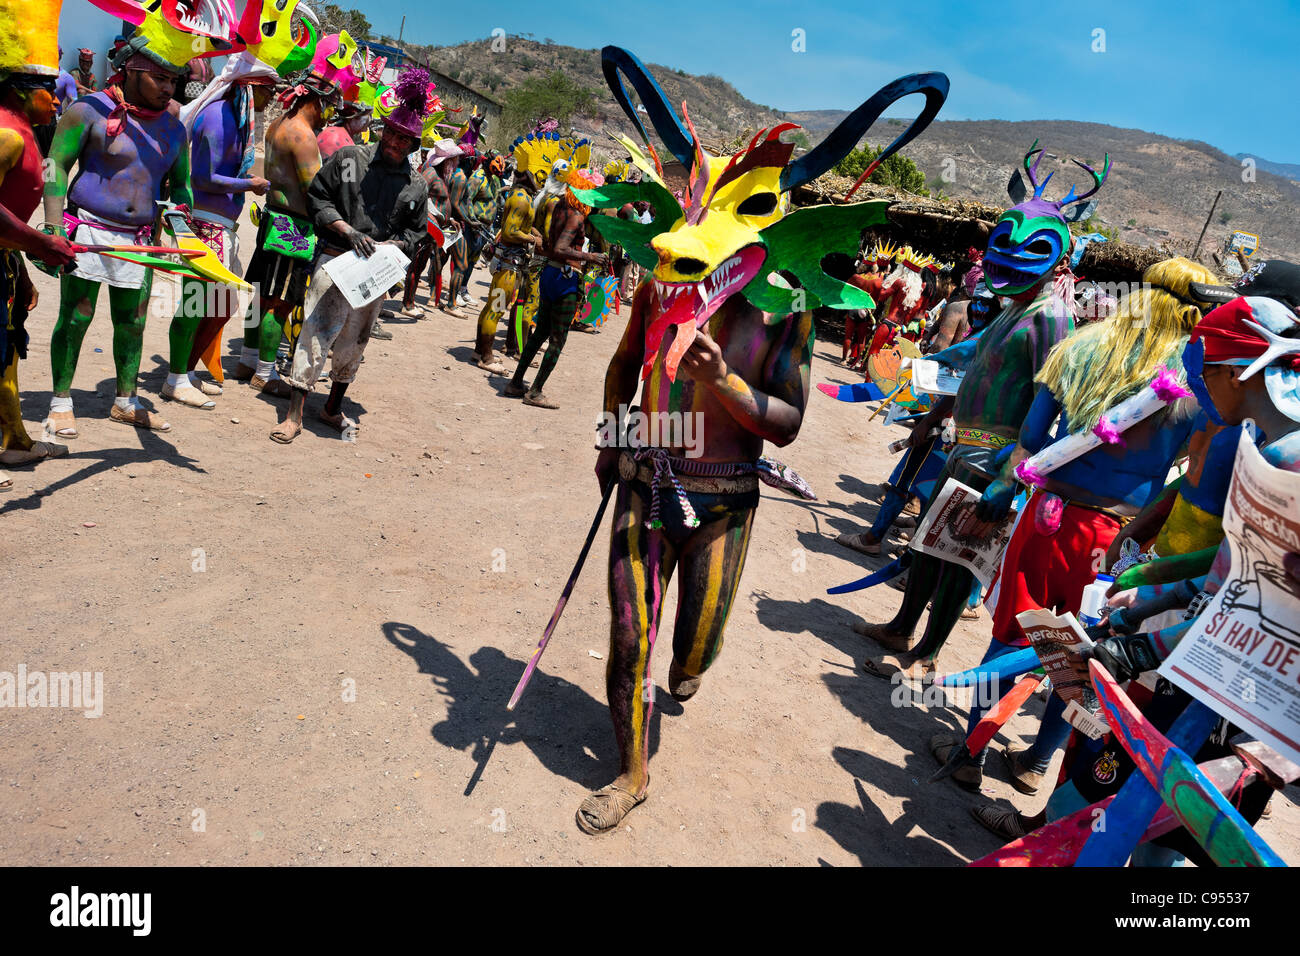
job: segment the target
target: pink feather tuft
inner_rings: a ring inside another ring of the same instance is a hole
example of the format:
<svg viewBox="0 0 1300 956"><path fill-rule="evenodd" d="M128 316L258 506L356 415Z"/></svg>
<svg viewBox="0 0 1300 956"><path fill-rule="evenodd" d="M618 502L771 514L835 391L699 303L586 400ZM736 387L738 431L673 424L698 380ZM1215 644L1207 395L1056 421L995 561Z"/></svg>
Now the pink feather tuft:
<svg viewBox="0 0 1300 956"><path fill-rule="evenodd" d="M1103 443L1117 445L1121 447L1125 447L1125 443L1119 430L1110 422L1103 417L1092 430L1095 435L1100 438Z"/></svg>
<svg viewBox="0 0 1300 956"><path fill-rule="evenodd" d="M1045 482L1045 477L1030 462L1027 458L1016 466L1015 471L1016 477L1024 484L1028 486L1039 487L1043 486Z"/></svg>
<svg viewBox="0 0 1300 956"><path fill-rule="evenodd" d="M1167 404L1184 397L1191 397L1192 393L1180 383L1177 373L1167 366L1163 366L1150 385L1156 393L1159 398Z"/></svg>

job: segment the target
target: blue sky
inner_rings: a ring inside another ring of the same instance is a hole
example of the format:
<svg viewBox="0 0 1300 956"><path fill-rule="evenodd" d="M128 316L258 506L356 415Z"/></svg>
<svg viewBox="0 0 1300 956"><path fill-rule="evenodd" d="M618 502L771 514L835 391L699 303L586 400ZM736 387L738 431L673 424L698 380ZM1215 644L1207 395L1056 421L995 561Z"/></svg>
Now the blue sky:
<svg viewBox="0 0 1300 956"><path fill-rule="evenodd" d="M405 37L416 42L448 44L489 36L496 27L587 49L613 43L630 48L639 58L696 73L717 73L754 101L780 109L853 108L883 84L904 73L937 68L949 74L953 89L939 119L1068 119L1144 129L1169 136L1204 140L1230 153L1249 152L1273 161L1300 163L1300 129L1294 97L1300 65L1300 4L1268 0L1235 3L1157 0L1082 3L913 0L867 4L859 0L714 0L656 0L640 3L522 3L515 0L418 6L401 0L342 0L340 5L364 10L377 32L396 35L405 12ZM806 52L793 52L792 31L803 29ZM905 100L897 112L910 113Z"/></svg>

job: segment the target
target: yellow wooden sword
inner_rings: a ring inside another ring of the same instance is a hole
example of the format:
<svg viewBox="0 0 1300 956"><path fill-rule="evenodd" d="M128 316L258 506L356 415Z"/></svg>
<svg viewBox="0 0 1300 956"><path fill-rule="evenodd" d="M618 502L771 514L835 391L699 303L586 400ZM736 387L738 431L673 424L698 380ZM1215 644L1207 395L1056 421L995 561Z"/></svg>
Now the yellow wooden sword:
<svg viewBox="0 0 1300 956"><path fill-rule="evenodd" d="M165 228L175 238L178 248L184 251L199 251L200 255L188 259L188 264L195 272L212 281L229 285L243 292L252 292L252 287L222 264L219 257L193 232L183 210L174 203L159 201Z"/></svg>

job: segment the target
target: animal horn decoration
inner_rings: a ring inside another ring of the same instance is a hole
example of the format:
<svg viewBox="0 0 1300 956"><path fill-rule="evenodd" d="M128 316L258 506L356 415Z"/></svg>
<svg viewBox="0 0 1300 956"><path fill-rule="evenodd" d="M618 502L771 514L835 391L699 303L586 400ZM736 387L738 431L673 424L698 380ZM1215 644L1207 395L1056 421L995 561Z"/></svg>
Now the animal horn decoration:
<svg viewBox="0 0 1300 956"><path fill-rule="evenodd" d="M785 314L823 306L842 309L873 308L871 296L825 273L821 263L833 251L855 257L864 228L885 223L885 201L805 208L789 213L785 193L827 170L855 146L858 138L890 103L912 92L926 94L925 110L887 150L886 155L917 136L933 118L947 95L949 81L943 74L929 73L900 78L872 96L809 154L791 163L794 146L781 138L796 125L787 123L761 131L734 156L711 157L704 149L683 104L684 124L667 102L662 90L633 54L612 45L602 49L602 68L615 99L633 122L653 160L653 168L631 140L620 140L645 174L639 183L618 182L572 192L580 203L597 208L621 207L626 202L645 201L654 209L651 224L605 216L593 217L595 229L653 274L652 315L647 316L643 376L649 375L669 329L676 329L663 363L670 379L696 334L733 294L741 294L754 307L770 314L773 325ZM624 77L640 97L646 114L670 154L690 170L682 203L663 184L663 166L624 83Z"/></svg>
<svg viewBox="0 0 1300 956"><path fill-rule="evenodd" d="M945 101L949 91L949 79L944 73L928 72L901 77L881 89L851 113L816 147L788 167L782 178L782 187L788 190L819 177L852 151L874 123L890 105L911 94L922 93L925 97L925 104L921 112L905 130L870 164L847 194L846 199L851 197L856 191L885 160L916 138L933 120Z"/></svg>
<svg viewBox="0 0 1300 956"><path fill-rule="evenodd" d="M1095 207L1095 202L1086 200L1098 191L1109 175L1111 164L1107 153L1100 173L1084 162L1073 161L1089 174L1094 186L1082 195L1076 195L1074 188L1060 201L1043 198L1052 174L1039 181L1038 170L1043 154L1036 139L1022 161L1024 179L1018 169L1008 185L1008 193L1017 204L1003 214L993 228L983 262L984 280L989 290L998 295L1014 297L1035 288L1071 250L1073 243L1068 224L1088 217ZM1033 188L1033 195L1026 199L1025 178ZM1076 207L1068 212L1063 211L1068 204Z"/></svg>

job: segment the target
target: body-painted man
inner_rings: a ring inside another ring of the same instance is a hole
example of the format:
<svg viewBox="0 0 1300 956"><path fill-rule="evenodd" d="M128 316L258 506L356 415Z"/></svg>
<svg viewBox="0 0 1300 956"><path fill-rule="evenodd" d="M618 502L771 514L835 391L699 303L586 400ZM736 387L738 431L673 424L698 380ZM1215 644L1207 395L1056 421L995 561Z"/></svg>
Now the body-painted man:
<svg viewBox="0 0 1300 956"><path fill-rule="evenodd" d="M808 395L813 330L810 310L821 305L843 308L871 307L869 297L824 273L819 263L830 252L853 254L863 227L883 219L883 205L867 203L786 213L781 194L829 169L890 102L912 92L924 92L925 111L883 154L888 156L927 126L946 96L947 80L940 73L900 79L863 105L818 147L791 163L792 146L779 138L789 125L761 132L740 155L712 158L682 126L655 82L629 52L607 46L602 57L613 94L649 146L649 139L619 75L629 78L668 150L691 172L684 209L664 184L657 156L653 166L630 140L623 140L645 175L641 182L580 191L578 201L616 209L630 200L648 199L656 210L652 225L599 216L598 229L655 274L635 294L627 329L606 375L604 411L615 416L634 398L641 378L641 412L692 417L703 440L696 459L685 457L682 436L666 437L659 446L634 452L605 447L597 459L597 474L603 489L618 475L609 564L611 619L606 688L621 763L615 782L586 798L576 820L586 833L609 832L646 796L649 787L648 742L653 697L649 666L665 592L675 570L680 576L668 690L679 700L691 698L721 648L724 628L739 584L758 495L756 471L765 440L784 447L798 435ZM798 297L767 282L773 270L789 268L800 282Z"/></svg>
<svg viewBox="0 0 1300 956"><path fill-rule="evenodd" d="M597 185L586 170L574 170L569 175L570 190L563 204L558 204L552 213L542 250L548 260L539 278L539 298L535 324L524 346L513 377L502 393L509 397L521 397L526 404L555 410L559 405L545 396L543 389L563 350L578 303L583 291L583 270L587 264L605 265L607 261L605 254L581 250L590 208L574 197L573 189ZM525 387L523 381L532 360L545 342L548 346L532 387Z"/></svg>
<svg viewBox="0 0 1300 956"><path fill-rule="evenodd" d="M506 357L518 360L520 344L527 339L530 330L535 326L540 299L540 277L549 262L545 250L546 238L550 233L552 214L556 208L564 203L568 188L567 179L572 168L569 160L561 156L554 160L545 183L532 200L533 227L543 239L543 244L535 247L528 264L527 285L520 291L511 325L515 335L507 337ZM580 163L585 153L581 148L573 156L574 163Z"/></svg>
<svg viewBox="0 0 1300 956"><path fill-rule="evenodd" d="M193 229L227 269L238 268L237 224L247 193L266 195L270 183L265 178L253 175L255 114L263 110L273 93L277 73L246 50L229 58L220 77L181 111L181 119L190 136L192 190L194 195ZM237 301L232 288L187 278L182 280L180 300L169 331L170 372L161 392L164 397L202 410L216 407L212 397L223 392L219 384L198 379L193 369L222 331Z"/></svg>
<svg viewBox="0 0 1300 956"><path fill-rule="evenodd" d="M353 308L324 268L336 256L350 252L367 259L379 243L395 245L408 256L427 232L427 188L421 175L409 164L408 156L419 148L428 102L429 72L410 67L399 76L394 88L399 104L385 118L384 132L375 144L341 148L325 164L308 189L309 207L324 247L318 252L305 307L305 318L286 381L293 391L287 414L270 436L277 443L290 444L301 432L304 403L328 360L332 361L330 394L317 418L342 433L358 427L342 413L342 400L358 369L373 326L384 300L382 295L358 308Z"/></svg>
<svg viewBox="0 0 1300 956"><path fill-rule="evenodd" d="M38 298L21 255L22 251L51 267L62 267L73 263L72 248L65 238L32 229L27 223L41 201L44 184L42 157L34 136L34 128L51 122L55 115L54 91L58 72L54 36L41 30L20 30L20 17L31 17L30 9L21 13L10 3L0 3L0 33L18 39L0 50L0 374L0 465L21 465L66 452L66 447L50 442L34 442L27 433L22 420L17 374L18 360L26 358L29 337L24 324L27 316ZM10 487L13 481L0 471L0 488ZM52 26L57 27L58 3L52 11Z"/></svg>
<svg viewBox="0 0 1300 956"><path fill-rule="evenodd" d="M1035 489L1004 553L997 580L998 594L986 662L1029 644L1015 615L1038 607L1078 614L1083 591L1105 567L1102 558L1125 521L1162 493L1170 468L1185 452L1200 413L1194 401L1178 400L1175 384L1186 340L1203 313L1191 295L1191 284L1214 281L1212 272L1188 260L1174 257L1146 269L1142 287L1126 297L1117 315L1083 328L1054 348L1037 377L1038 389L1011 457L1026 460L1016 475ZM1035 743L1028 751L1008 748L1007 756L1018 790L1036 793L1053 755L1069 734L1062 697L1053 694ZM1104 413L1163 380L1169 402L1116 436L1099 426ZM1091 433L1111 438L1040 475L1028 458L1071 436ZM954 779L963 786L979 788L984 757L982 751L971 764L955 772ZM977 705L971 710L969 730L973 730L984 711ZM937 746L956 745L958 739L945 737Z"/></svg>
<svg viewBox="0 0 1300 956"><path fill-rule="evenodd" d="M478 225L471 204L471 196L469 190L469 178L477 161L473 153L463 155L453 164L444 164L444 180L448 193L448 204L451 220L456 224L460 234L448 250L451 271L447 289L447 303L443 310L448 315L458 318L466 317L459 309L470 302L464 287L468 279L471 250L478 242L477 233Z"/></svg>
<svg viewBox="0 0 1300 956"><path fill-rule="evenodd" d="M950 406L958 440L935 487L942 490L949 476L983 493L977 515L984 524L972 527L972 533L988 534L1009 510L1017 485L1013 472L1018 462L1010 456L1034 397L1034 379L1053 347L1073 330L1072 312L1053 293L1054 268L1071 246L1066 207L1083 201L1101 186L1109 172L1109 157L1101 174L1086 166L1095 186L1080 197L1073 190L1057 203L1041 198L1044 185L1035 183L1037 164L1029 161L1042 153L1036 145L1025 157L1024 167L1036 189L1033 198L1008 210L993 228L984 262L985 282L993 293L1013 300L980 336L964 380ZM911 562L905 595L898 613L888 624L856 624L854 629L901 655L897 658L869 659L863 665L870 674L886 678L922 659L931 662L950 634L970 596L974 579L970 570L930 555L908 552ZM917 426L926 430L940 426L949 403L938 403ZM928 602L932 608L920 643L913 641L913 633ZM1068 216L1076 217L1084 210L1077 206Z"/></svg>
<svg viewBox="0 0 1300 956"><path fill-rule="evenodd" d="M342 100L341 81L352 79L352 52L354 45L345 33L324 38L316 48L311 67L290 77L288 89L277 97L286 112L267 128L265 139L265 175L270 183L265 210L261 214L255 249L244 278L259 291L262 315L247 319L242 353L234 378L248 380L253 388L276 397L289 397L290 389L282 382L274 365L281 339L293 313L302 308L311 271L316 234L305 195L322 164L317 136Z"/></svg>
<svg viewBox="0 0 1300 956"><path fill-rule="evenodd" d="M529 264L534 255L542 252L543 236L534 219L534 204L557 161L567 162L590 155L587 140L530 133L516 140L511 148L516 170L515 187L507 193L491 288L480 318L476 350L479 368L498 373L505 372L505 366L492 350L497 324L502 317L512 315L515 305L529 295ZM517 323L508 321L506 353L518 355Z"/></svg>
<svg viewBox="0 0 1300 956"><path fill-rule="evenodd" d="M403 299L403 313L412 316L424 314L416 307L415 297L420 277L428 265L429 303L436 308L441 306L442 290L442 272L447 260L447 253L444 247L445 231L450 223L450 201L444 174L450 165L447 160L458 158L461 153L459 145L449 138L435 141L421 167L421 174L428 191L428 223L437 231L436 236L430 229L430 235L421 241L414 254L406 277Z"/></svg>
<svg viewBox="0 0 1300 956"><path fill-rule="evenodd" d="M153 244L156 209L164 180L169 181L172 201L190 205L189 154L183 125L167 110L178 78L193 54L186 44L162 53L146 45L147 36L139 35L119 50L106 90L83 97L64 112L51 148L52 176L45 189L45 225L83 245ZM92 320L102 286L108 284L117 396L110 411L110 420L165 432L171 425L139 405L135 391L153 272L138 264L82 252L72 273L62 276L60 310L51 341L53 392L48 425L58 437L75 438L78 434L71 391L82 342ZM69 172L77 164L79 173L69 189Z"/></svg>

